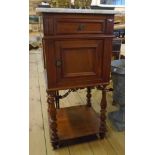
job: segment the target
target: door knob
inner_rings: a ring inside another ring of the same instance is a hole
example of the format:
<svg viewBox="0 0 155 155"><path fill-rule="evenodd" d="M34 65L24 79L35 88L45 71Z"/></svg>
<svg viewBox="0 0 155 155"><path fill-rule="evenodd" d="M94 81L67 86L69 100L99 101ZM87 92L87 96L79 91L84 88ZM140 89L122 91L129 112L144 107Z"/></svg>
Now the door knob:
<svg viewBox="0 0 155 155"><path fill-rule="evenodd" d="M56 60L56 67L61 67L62 63L62 61L60 60Z"/></svg>

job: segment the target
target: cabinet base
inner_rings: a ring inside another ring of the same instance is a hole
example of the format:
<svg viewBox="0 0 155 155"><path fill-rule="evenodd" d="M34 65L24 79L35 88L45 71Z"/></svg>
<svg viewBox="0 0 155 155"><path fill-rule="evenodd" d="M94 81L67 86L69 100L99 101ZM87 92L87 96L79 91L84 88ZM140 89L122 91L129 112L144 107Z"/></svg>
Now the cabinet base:
<svg viewBox="0 0 155 155"><path fill-rule="evenodd" d="M63 145L66 144L72 144L80 142L87 140L87 141L89 140L96 139L98 134L99 136L100 134L99 130L100 126L100 119L92 107L89 107L85 105L79 105L81 106L76 106L58 109L57 110L57 131L59 139L58 146L58 147ZM56 148L55 146L52 147ZM102 136L101 138L103 138Z"/></svg>

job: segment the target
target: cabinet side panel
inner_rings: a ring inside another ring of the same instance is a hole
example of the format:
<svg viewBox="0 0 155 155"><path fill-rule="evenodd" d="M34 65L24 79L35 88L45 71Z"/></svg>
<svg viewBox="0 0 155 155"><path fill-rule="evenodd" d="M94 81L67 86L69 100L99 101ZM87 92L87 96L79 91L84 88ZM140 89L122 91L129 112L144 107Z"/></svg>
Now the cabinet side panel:
<svg viewBox="0 0 155 155"><path fill-rule="evenodd" d="M46 69L46 61L45 50L45 46L44 39L42 39L42 45L43 49L42 47L42 53L43 59L44 69Z"/></svg>
<svg viewBox="0 0 155 155"><path fill-rule="evenodd" d="M104 42L104 46L103 61L103 81L105 82L109 82L110 78L110 73L111 67L110 63L111 64L112 49L112 39L114 38L106 38Z"/></svg>
<svg viewBox="0 0 155 155"><path fill-rule="evenodd" d="M48 84L48 88L54 87L56 83L56 72L55 61L56 63L55 56L54 46L54 42L55 41L51 40L45 39L47 40L44 40L45 47L45 51L46 63L47 75L48 79L47 80Z"/></svg>
<svg viewBox="0 0 155 155"><path fill-rule="evenodd" d="M55 34L54 33L54 28L53 24L54 26L53 19L53 15L48 15L44 14L43 17L43 27L45 37L47 34L47 36Z"/></svg>

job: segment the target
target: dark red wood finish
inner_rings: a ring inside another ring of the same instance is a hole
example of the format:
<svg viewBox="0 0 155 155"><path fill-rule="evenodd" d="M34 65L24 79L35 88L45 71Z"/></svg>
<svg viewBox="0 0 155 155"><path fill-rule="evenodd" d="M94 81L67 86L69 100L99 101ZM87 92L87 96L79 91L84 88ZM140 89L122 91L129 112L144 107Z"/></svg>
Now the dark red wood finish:
<svg viewBox="0 0 155 155"><path fill-rule="evenodd" d="M100 84L104 84L109 82L109 72L110 70L108 65L111 60L112 42L113 34L112 36L113 28L113 15L109 16L103 15L92 15L58 14L43 14L44 32L44 38L43 40L45 48L45 59L47 62L45 65L47 66L48 82L48 89L64 89L72 87L79 87L88 85L92 86L93 83L95 85ZM79 27L82 25L84 26L79 31ZM59 65L55 64L59 63Z"/></svg>
<svg viewBox="0 0 155 155"><path fill-rule="evenodd" d="M88 14L69 14L43 13L43 20L44 36L43 38L44 60L47 78L48 108L51 138L52 144L55 149L63 139L72 139L78 137L87 136L91 134L99 133L102 139L105 135L106 128L105 119L106 104L105 87L109 83L110 71L110 67L112 51L113 29L113 23L114 15ZM59 100L56 96L57 96L59 90L63 89L78 88L83 88L87 86L87 106L81 107L73 107L69 108L59 109L59 106L55 107L54 102L58 104ZM102 90L101 113L100 120L95 114L91 106L91 90L92 86L98 86L100 85L102 86ZM86 123L79 123L83 121ZM88 125L90 130L86 127ZM95 126L95 122L97 123Z"/></svg>

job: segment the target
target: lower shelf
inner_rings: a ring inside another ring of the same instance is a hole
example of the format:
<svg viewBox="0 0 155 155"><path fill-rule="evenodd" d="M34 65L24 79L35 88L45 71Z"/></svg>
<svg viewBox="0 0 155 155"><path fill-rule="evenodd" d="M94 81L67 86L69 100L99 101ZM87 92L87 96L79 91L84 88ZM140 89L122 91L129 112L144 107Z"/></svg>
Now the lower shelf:
<svg viewBox="0 0 155 155"><path fill-rule="evenodd" d="M94 109L85 105L83 107L83 105L81 106L77 106L69 107L65 108L57 109L57 122L58 136L60 141L69 140L86 136L97 134L99 133L100 119L99 117L94 110Z"/></svg>

